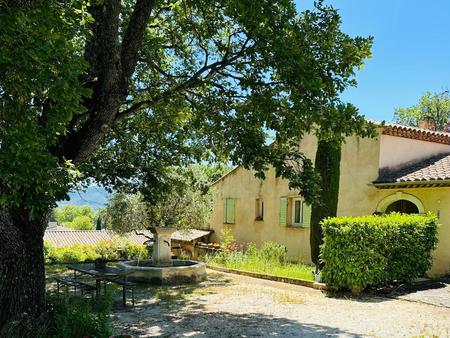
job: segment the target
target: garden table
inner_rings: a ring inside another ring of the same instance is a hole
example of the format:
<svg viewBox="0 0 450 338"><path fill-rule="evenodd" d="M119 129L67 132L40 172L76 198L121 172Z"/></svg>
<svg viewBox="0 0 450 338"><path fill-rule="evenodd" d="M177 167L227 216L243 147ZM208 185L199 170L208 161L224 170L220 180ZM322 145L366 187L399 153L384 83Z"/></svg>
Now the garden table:
<svg viewBox="0 0 450 338"><path fill-rule="evenodd" d="M103 280L105 289L106 291L106 282L112 282L117 283L123 287L123 302L126 306L125 291L126 288L131 288L133 291L135 284L127 281L127 275L131 273L131 271L128 271L114 267L107 266L101 267L96 266L93 264L84 264L82 265L67 265L67 268L74 271L74 279L77 280L77 273L88 275L93 277L96 281L96 285L97 295L99 295L101 288L101 283ZM134 290L133 292L133 305L134 303Z"/></svg>

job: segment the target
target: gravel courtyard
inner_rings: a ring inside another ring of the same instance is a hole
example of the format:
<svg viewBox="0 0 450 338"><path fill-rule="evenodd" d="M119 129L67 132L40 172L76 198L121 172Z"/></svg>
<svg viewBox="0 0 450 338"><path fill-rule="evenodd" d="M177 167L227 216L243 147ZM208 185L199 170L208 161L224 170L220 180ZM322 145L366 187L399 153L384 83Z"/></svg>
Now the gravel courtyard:
<svg viewBox="0 0 450 338"><path fill-rule="evenodd" d="M196 286L168 287L155 287L137 290L138 300L135 307L126 309L115 305L113 320L115 334L129 334L135 337L163 336L168 337L262 337L266 336L293 337L303 336L316 337L450 337L450 308L431 305L403 300L371 296L353 297L349 295L334 296L309 288L247 277L209 271L208 280Z"/></svg>

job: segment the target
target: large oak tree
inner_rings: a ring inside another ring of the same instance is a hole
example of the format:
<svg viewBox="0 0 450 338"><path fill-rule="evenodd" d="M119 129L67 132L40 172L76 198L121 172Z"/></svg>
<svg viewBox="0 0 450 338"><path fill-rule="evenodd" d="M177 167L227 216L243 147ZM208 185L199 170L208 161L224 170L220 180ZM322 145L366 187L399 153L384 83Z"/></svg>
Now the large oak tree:
<svg viewBox="0 0 450 338"><path fill-rule="evenodd" d="M290 179L292 188L301 189L307 200L312 201L317 194L312 163L298 152L297 139L317 127L332 126L341 132L366 134L367 124L352 106L340 102L339 95L347 86L354 85L354 72L370 54L371 39L349 36L340 31L340 17L335 10L318 2L315 9L298 14L291 0L139 0L49 1L0 1L0 310L0 327L12 320L36 319L45 309L45 287L43 253L43 237L50 209L76 184L93 180L109 187L142 186L141 182L148 182L144 188L149 192L157 185L160 168L196 160L221 157L253 169L262 177L269 164L275 166L279 175ZM276 141L270 147L266 142L267 131L272 131Z"/></svg>

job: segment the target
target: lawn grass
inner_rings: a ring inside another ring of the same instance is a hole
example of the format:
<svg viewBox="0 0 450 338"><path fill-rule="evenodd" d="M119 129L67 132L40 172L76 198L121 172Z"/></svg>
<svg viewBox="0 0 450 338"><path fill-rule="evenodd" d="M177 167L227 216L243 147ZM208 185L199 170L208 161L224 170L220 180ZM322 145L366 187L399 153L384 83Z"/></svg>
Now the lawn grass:
<svg viewBox="0 0 450 338"><path fill-rule="evenodd" d="M219 262L209 261L208 263L213 266L217 266L222 267L250 272L267 274L282 277L294 278L306 280L310 281L314 281L314 277L313 274L314 268L310 266L299 263L281 263L275 264L272 262L252 260L249 260L237 262L227 262L224 264L220 264Z"/></svg>
<svg viewBox="0 0 450 338"><path fill-rule="evenodd" d="M235 251L224 250L212 256L205 258L209 265L250 272L266 274L281 277L294 278L312 281L315 279L313 273L314 267L300 263L295 263L287 261L284 247L274 243L266 242L261 248L257 248L254 244L250 245L247 250Z"/></svg>

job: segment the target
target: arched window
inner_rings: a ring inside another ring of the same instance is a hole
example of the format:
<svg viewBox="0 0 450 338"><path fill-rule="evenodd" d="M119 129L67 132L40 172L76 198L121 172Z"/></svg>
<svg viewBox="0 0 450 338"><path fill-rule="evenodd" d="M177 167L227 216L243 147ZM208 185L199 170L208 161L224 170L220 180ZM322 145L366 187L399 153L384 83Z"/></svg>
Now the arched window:
<svg viewBox="0 0 450 338"><path fill-rule="evenodd" d="M417 206L412 202L407 200L402 199L396 201L392 203L386 208L385 213L398 212L406 214L415 214L419 213L419 210Z"/></svg>

